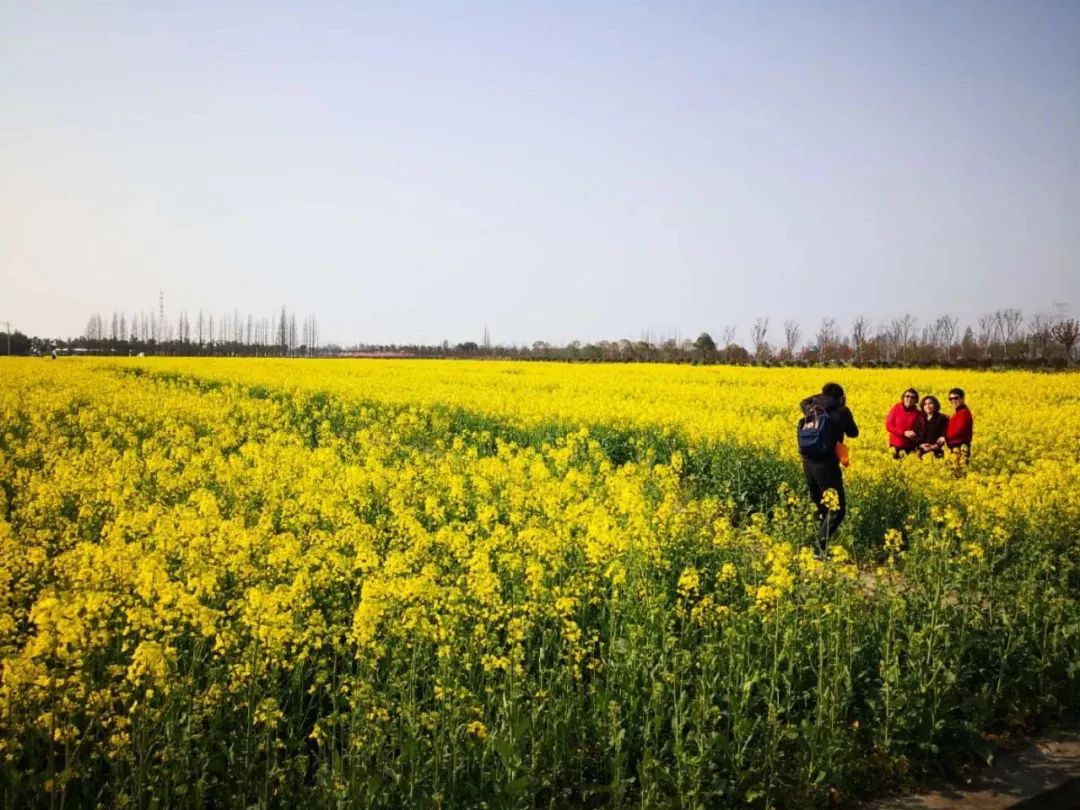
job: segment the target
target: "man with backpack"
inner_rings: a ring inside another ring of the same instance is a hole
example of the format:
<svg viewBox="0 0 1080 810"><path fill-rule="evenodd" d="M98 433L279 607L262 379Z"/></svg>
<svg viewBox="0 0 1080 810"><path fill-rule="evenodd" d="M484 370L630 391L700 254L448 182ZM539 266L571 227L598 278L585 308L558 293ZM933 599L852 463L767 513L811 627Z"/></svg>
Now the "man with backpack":
<svg viewBox="0 0 1080 810"><path fill-rule="evenodd" d="M818 509L819 527L818 551L823 554L827 540L836 532L846 513L846 497L837 446L847 437L855 438L860 434L851 411L847 406L843 388L838 383L826 383L820 394L807 397L799 404L803 415L798 424L798 438L800 455L809 492ZM823 497L830 488L838 494L838 509L830 510Z"/></svg>

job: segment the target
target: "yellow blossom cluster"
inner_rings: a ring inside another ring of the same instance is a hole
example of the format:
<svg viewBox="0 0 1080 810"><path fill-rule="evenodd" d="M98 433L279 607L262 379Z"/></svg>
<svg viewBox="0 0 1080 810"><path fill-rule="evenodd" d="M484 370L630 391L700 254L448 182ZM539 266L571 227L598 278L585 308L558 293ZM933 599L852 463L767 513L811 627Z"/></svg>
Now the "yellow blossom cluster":
<svg viewBox="0 0 1080 810"><path fill-rule="evenodd" d="M1075 376L931 371L836 371L864 433L852 443L848 522L824 560L812 555L813 510L803 496L794 438L797 402L825 382L816 370L536 364L88 358L80 361L3 360L0 370L0 750L9 804L57 794L73 805L345 806L585 804L632 793L640 803L816 802L871 760L892 774L968 729L1069 699L1079 643L1076 535L1080 525L1080 404ZM889 457L879 423L902 389L940 393L960 383L977 418L970 466ZM1020 387L1032 400L1021 410L1009 394Z"/></svg>

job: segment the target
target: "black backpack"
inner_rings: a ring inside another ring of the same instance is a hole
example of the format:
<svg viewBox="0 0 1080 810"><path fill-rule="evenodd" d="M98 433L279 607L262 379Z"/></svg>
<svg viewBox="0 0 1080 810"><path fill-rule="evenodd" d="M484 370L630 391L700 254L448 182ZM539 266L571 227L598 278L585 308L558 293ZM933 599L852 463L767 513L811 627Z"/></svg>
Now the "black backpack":
<svg viewBox="0 0 1080 810"><path fill-rule="evenodd" d="M819 456L830 455L834 452L835 440L833 433L830 416L824 408L819 405L811 405L798 430L798 438L799 450L801 454L811 456Z"/></svg>

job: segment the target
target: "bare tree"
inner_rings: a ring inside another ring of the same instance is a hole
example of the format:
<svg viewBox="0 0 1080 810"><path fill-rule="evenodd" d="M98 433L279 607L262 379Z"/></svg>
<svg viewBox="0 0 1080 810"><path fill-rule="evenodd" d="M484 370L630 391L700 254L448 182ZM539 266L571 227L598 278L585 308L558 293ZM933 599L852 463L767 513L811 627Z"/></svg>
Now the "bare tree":
<svg viewBox="0 0 1080 810"><path fill-rule="evenodd" d="M314 315L309 315L304 321L302 327L302 335L301 342L307 353L310 356L314 354L316 339L316 334L315 319Z"/></svg>
<svg viewBox="0 0 1080 810"><path fill-rule="evenodd" d="M84 332L84 336L87 341L99 341L103 339L105 334L105 329L103 320L100 314L94 314L89 318Z"/></svg>
<svg viewBox="0 0 1080 810"><path fill-rule="evenodd" d="M1000 310L995 313L995 319L1002 346L1002 358L1007 358L1011 355L1018 355L1021 349L1023 317L1020 309L1009 308Z"/></svg>
<svg viewBox="0 0 1080 810"><path fill-rule="evenodd" d="M784 322L785 344L786 357L790 359L794 358L795 354L801 334L801 330L798 322L793 319L789 319Z"/></svg>
<svg viewBox="0 0 1080 810"><path fill-rule="evenodd" d="M1023 319L1022 313L1019 309L1009 308L1008 309L1000 310L998 314L1002 324L1003 332L1003 338L1006 343L1014 342L1020 335Z"/></svg>
<svg viewBox="0 0 1080 810"><path fill-rule="evenodd" d="M892 319L889 329L890 336L897 358L901 360L908 359L917 321L911 314L906 314L901 317Z"/></svg>
<svg viewBox="0 0 1080 810"><path fill-rule="evenodd" d="M864 357L867 341L868 324L867 319L863 316L857 316L852 324L852 343L855 355L856 362L861 362Z"/></svg>
<svg viewBox="0 0 1080 810"><path fill-rule="evenodd" d="M769 352L769 346L767 342L768 324L768 318L762 318L758 317L755 321L752 327L751 334L751 341L754 348L754 354L756 360L767 359Z"/></svg>
<svg viewBox="0 0 1080 810"><path fill-rule="evenodd" d="M839 337L838 327L835 319L831 318L823 318L815 336L815 344L818 350L818 357L822 360L827 360L832 359L835 355Z"/></svg>
<svg viewBox="0 0 1080 810"><path fill-rule="evenodd" d="M1061 345L1067 362L1072 362L1073 354L1075 348L1080 338L1080 322L1074 319L1066 319L1060 321L1052 326L1050 330L1050 334L1057 343Z"/></svg>
<svg viewBox="0 0 1080 810"><path fill-rule="evenodd" d="M956 341L959 329L959 320L948 313L939 317L934 323L931 329L931 343L937 354L939 360L946 361L950 359L952 347Z"/></svg>
<svg viewBox="0 0 1080 810"><path fill-rule="evenodd" d="M980 316L977 320L978 331L977 336L977 342L984 356L989 358L992 343L994 338L997 325L995 316L991 314L985 314Z"/></svg>
<svg viewBox="0 0 1080 810"><path fill-rule="evenodd" d="M1036 359L1045 359L1050 345L1054 340L1050 333L1053 325L1053 318L1042 314L1036 314L1030 319L1028 334L1029 355Z"/></svg>

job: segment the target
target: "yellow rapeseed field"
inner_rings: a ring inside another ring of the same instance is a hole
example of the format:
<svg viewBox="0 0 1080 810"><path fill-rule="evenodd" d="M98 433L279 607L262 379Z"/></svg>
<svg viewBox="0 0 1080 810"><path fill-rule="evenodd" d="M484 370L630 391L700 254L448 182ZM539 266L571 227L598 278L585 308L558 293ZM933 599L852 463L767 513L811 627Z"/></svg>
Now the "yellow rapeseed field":
<svg viewBox="0 0 1080 810"><path fill-rule="evenodd" d="M1080 377L1012 372L567 365L488 362L228 360L65 358L0 360L0 791L4 806L209 807L614 807L821 806L912 780L941 763L987 757L987 738L1075 708L1080 647ZM844 385L863 436L851 442L850 515L824 561L809 552L814 528L795 448L797 402L831 379ZM971 462L889 458L884 415L910 385L939 396L960 384L976 417Z"/></svg>

